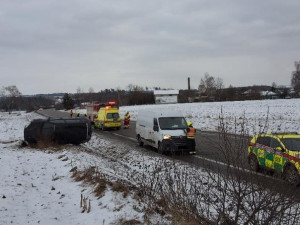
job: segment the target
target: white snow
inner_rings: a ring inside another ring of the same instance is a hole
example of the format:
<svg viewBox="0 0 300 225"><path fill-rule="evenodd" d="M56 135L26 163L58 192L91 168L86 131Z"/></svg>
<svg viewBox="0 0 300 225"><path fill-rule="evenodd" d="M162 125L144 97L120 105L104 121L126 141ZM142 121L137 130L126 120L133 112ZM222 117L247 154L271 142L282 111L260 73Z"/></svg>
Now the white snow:
<svg viewBox="0 0 300 225"><path fill-rule="evenodd" d="M69 225L80 224L113 224L120 220L125 221L135 219L139 221L143 221L143 215L138 209L144 207L142 203L135 200L131 193L126 197L122 197L122 193L114 192L108 187L103 197L98 199L93 193L93 187L84 184L80 182L75 182L71 177L70 170L76 166L80 169L88 168L90 166L96 166L101 171L106 173L114 179L123 178L126 171L123 167L119 170L123 172L119 174L111 168L117 169L121 168L115 160L123 149L113 144L94 135L88 144L80 146L67 145L57 152L55 149L35 149L27 147L20 147L23 137L23 130L25 125L29 123L32 119L39 117L37 114L20 112L10 114L1 112L0 115L0 163L1 167L0 178L1 182L0 189L0 224L42 224L46 225L59 224ZM80 206L81 193L91 201L91 211L88 213L82 213ZM105 151L110 155L114 155L113 158L107 159L101 152ZM152 220L164 221L164 219L155 215ZM98 152L101 156L94 156ZM92 154L88 151L96 151ZM112 151L115 147L116 151Z"/></svg>
<svg viewBox="0 0 300 225"><path fill-rule="evenodd" d="M18 112L10 114L1 112L0 119L0 224L42 224L46 225L55 224L113 224L121 220L130 220L135 219L144 223L144 203L135 199L131 192L126 198L120 193L113 191L108 187L103 197L98 198L94 195L92 186L72 180L70 170L76 166L82 169L91 166L95 166L114 181L121 178L133 184L141 180L142 175L150 174L155 169L155 165L162 164L167 165L169 161L154 154L152 155L117 142L113 142L98 134L93 134L92 138L88 143L78 146L67 145L58 151L52 148L42 149L36 149L28 147L20 147L23 136L23 129L31 120L40 116L33 113ZM194 126L202 130L213 131L218 130L218 123L221 112L228 123L229 129L234 130L233 125L236 118L238 120L246 119L249 133L257 132L263 127L267 118L268 130L276 131L300 131L300 99L290 99L288 100L277 100L230 102L197 103L183 104L132 106L120 107L120 112L123 116L127 110L131 113L131 117L135 120L139 110L144 109L158 110L163 109L181 111L187 119L193 122ZM91 212L81 212L80 203L81 193L91 201ZM153 224L157 223L168 224L168 219L156 214L151 217ZM174 168L180 168L182 163L178 162ZM151 177L145 178L151 180Z"/></svg>
<svg viewBox="0 0 300 225"><path fill-rule="evenodd" d="M247 133L252 134L257 133L262 131L267 132L296 132L300 133L300 99L281 99L279 100L247 101L223 102L206 102L179 104L149 105L125 106L120 107L120 114L123 115L129 110L132 120L136 120L137 116L139 110L160 110L165 109L179 111L183 113L187 120L192 122L195 128L205 131L218 131L220 119L221 116L227 124L229 132L234 133L236 124L238 125L244 122L247 129Z"/></svg>

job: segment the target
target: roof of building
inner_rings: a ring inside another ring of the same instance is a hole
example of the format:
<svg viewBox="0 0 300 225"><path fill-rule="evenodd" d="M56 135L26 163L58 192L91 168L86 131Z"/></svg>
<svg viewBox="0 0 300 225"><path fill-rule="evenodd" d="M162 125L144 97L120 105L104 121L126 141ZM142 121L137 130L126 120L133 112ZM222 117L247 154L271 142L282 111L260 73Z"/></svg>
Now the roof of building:
<svg viewBox="0 0 300 225"><path fill-rule="evenodd" d="M154 95L168 95L173 94L173 95L177 94L178 95L179 94L179 90L154 90Z"/></svg>

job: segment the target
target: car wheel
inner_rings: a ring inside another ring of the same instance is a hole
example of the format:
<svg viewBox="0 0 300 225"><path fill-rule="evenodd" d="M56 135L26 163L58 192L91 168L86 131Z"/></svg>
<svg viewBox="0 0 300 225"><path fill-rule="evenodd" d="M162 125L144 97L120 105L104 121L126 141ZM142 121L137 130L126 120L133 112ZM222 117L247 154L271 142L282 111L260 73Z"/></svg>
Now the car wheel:
<svg viewBox="0 0 300 225"><path fill-rule="evenodd" d="M162 143L159 143L158 146L158 152L159 154L163 154L164 152L164 147Z"/></svg>
<svg viewBox="0 0 300 225"><path fill-rule="evenodd" d="M249 164L250 170L255 171L253 172L258 172L259 170L259 164L256 156L252 154L249 156Z"/></svg>
<svg viewBox="0 0 300 225"><path fill-rule="evenodd" d="M137 138L139 145L140 146L142 147L144 144L144 143L141 138L139 134Z"/></svg>
<svg viewBox="0 0 300 225"><path fill-rule="evenodd" d="M299 175L297 169L292 165L290 165L286 167L284 171L284 177L286 181L292 185L296 185L299 184Z"/></svg>

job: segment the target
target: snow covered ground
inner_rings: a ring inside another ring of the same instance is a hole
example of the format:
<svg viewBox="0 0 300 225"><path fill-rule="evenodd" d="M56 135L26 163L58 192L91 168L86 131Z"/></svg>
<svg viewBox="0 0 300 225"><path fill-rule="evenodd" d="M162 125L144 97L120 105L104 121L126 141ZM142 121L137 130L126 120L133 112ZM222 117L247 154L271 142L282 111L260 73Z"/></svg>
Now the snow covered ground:
<svg viewBox="0 0 300 225"><path fill-rule="evenodd" d="M219 118L222 117L226 123L229 132L234 133L235 131L235 126L245 122L247 133L252 134L257 133L262 131L267 132L296 132L300 133L300 99L282 99L278 100L248 101L224 102L191 103L181 104L151 105L131 106L124 106L120 107L120 113L122 116L129 110L132 120L136 120L137 116L139 110L170 110L179 111L183 113L187 120L192 122L195 128L205 131L218 131L219 123L220 122Z"/></svg>
<svg viewBox="0 0 300 225"><path fill-rule="evenodd" d="M0 163L1 167L0 174L0 224L42 224L46 225L55 224L120 224L125 221L135 220L145 224L145 210L147 206L136 198L131 191L127 197L119 192L113 191L111 187L107 188L103 197L97 198L93 192L93 186L74 181L71 176L70 170L75 167L82 169L94 166L104 173L113 181L121 179L133 184L138 183L143 179L152 180L146 175L151 175L158 165L163 165L178 169L185 166L180 162L171 162L155 154L149 154L149 152L106 139L100 134L94 133L92 138L88 143L78 146L67 145L58 150L51 147L44 149L38 149L20 146L23 139L23 129L32 119L41 117L34 113L15 112L11 114L0 112ZM268 130L279 131L300 131L300 100L296 99L289 100L277 100L234 102L200 103L162 105L128 106L120 107L120 112L122 116L127 111L131 112L132 119L136 119L138 111L142 109L155 110L165 109L181 111L187 119L193 122L196 127L202 130L213 131L218 130L218 120L222 110L230 131L234 131L234 120L246 119L249 132L258 132L264 125L267 118ZM146 218L153 224L169 224L168 215L163 216L154 213ZM80 200L81 194L89 199L91 203L91 211L82 213L80 206ZM205 172L194 168L192 173L203 178L196 183L205 180Z"/></svg>
<svg viewBox="0 0 300 225"><path fill-rule="evenodd" d="M23 139L23 129L32 119L41 117L34 113L29 113L19 112L11 114L0 112L0 163L1 167L0 174L0 224L42 224L46 225L59 224L69 225L82 224L121 224L120 221L125 221L136 220L142 222L144 221L144 213L139 209L145 207L142 202L135 200L132 194L124 197L122 193L113 191L108 187L105 192L105 195L101 198L97 198L93 193L93 187L79 182L75 182L71 177L70 170L76 166L80 169L96 166L112 180L116 180L120 178L124 179L131 174L135 166L129 164L133 162L127 159L126 154L129 150L115 143L111 143L96 135L86 144L79 146L67 145L59 150L54 149L50 147L46 149L36 149L28 147L21 147L21 143ZM91 211L83 214L80 205L81 194L91 202ZM165 219L158 215L153 215L153 218L147 218L155 224L159 221L166 224ZM143 161L145 160L142 155L135 153L134 162ZM116 160L121 157L120 161ZM124 163L122 166L122 159Z"/></svg>

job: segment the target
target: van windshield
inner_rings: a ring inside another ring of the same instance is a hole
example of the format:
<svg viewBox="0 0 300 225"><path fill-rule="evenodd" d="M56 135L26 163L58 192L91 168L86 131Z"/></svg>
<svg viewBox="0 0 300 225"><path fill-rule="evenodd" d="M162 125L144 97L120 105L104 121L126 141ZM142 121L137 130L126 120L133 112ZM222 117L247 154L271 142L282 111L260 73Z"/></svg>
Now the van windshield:
<svg viewBox="0 0 300 225"><path fill-rule="evenodd" d="M186 129L187 127L187 123L184 117L161 117L158 119L160 127L163 130L171 130L182 129Z"/></svg>

